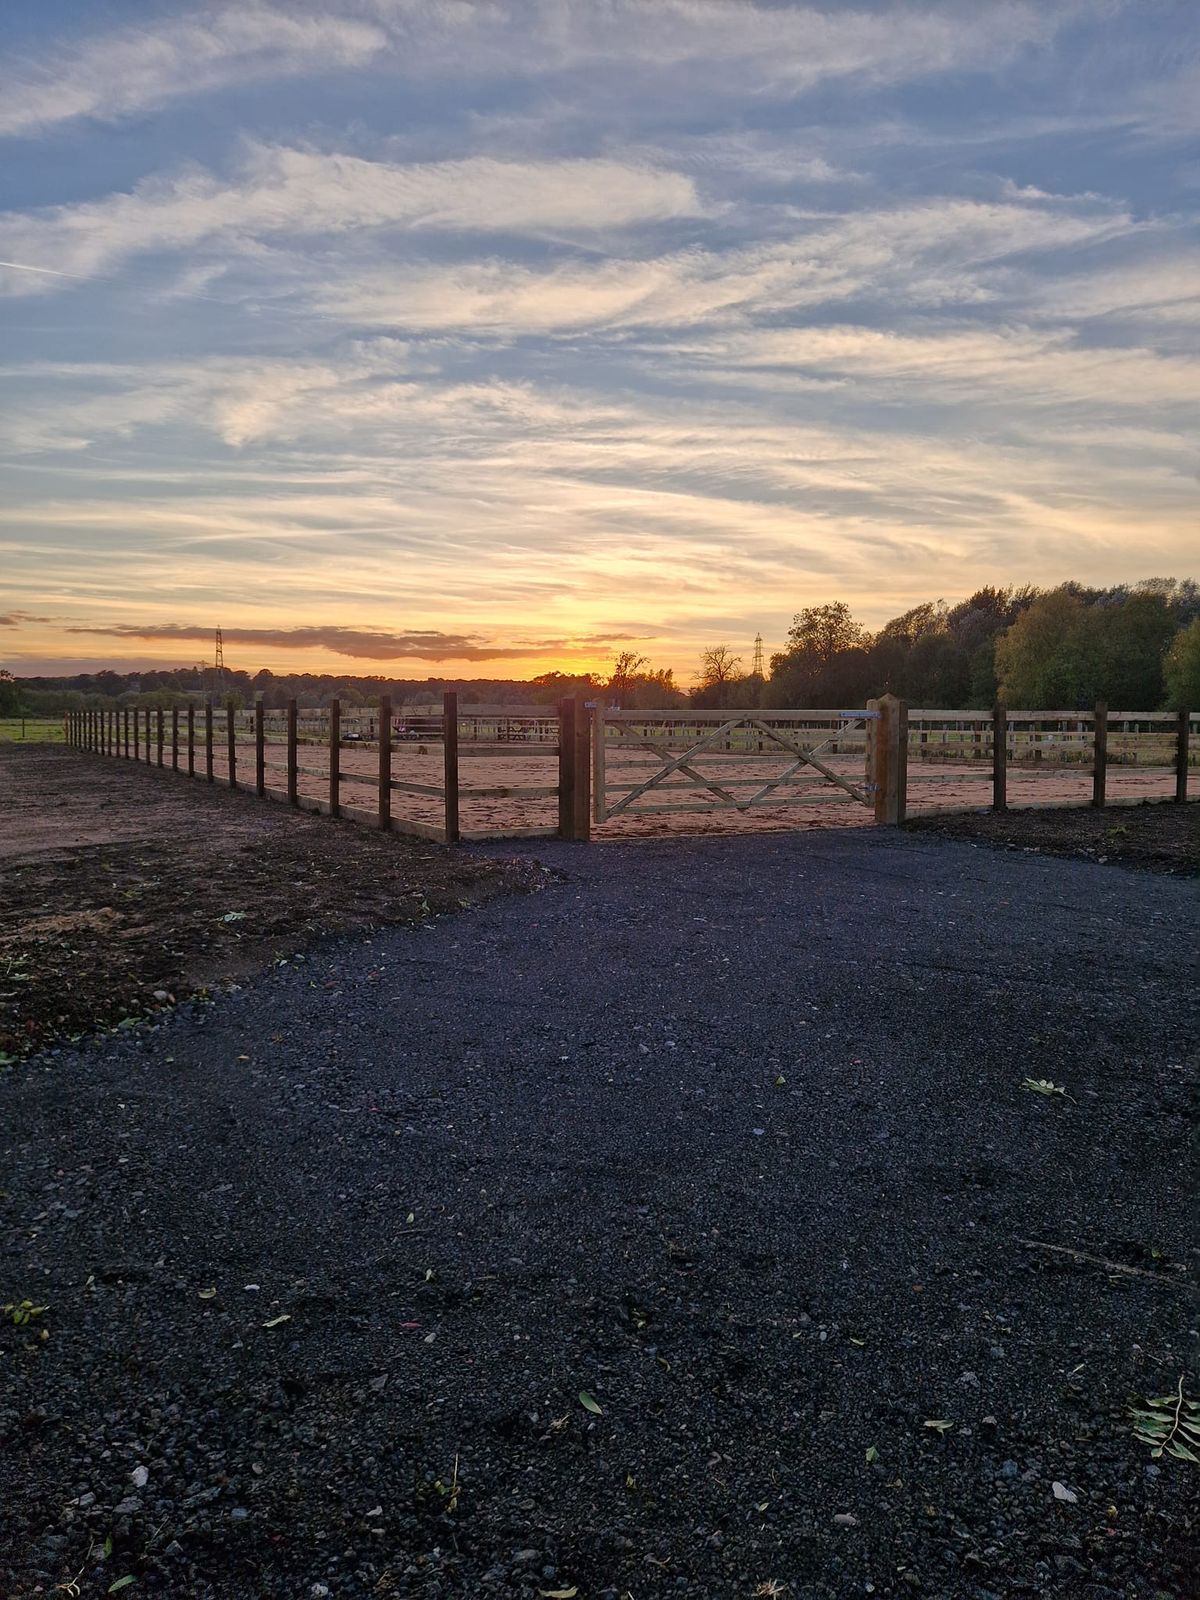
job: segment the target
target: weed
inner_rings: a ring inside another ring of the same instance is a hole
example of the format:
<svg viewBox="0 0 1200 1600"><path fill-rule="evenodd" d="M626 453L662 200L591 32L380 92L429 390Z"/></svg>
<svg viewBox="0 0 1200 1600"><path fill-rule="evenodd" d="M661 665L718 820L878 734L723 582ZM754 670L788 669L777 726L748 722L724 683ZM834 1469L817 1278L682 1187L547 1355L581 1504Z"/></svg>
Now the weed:
<svg viewBox="0 0 1200 1600"><path fill-rule="evenodd" d="M1065 1089L1046 1079L1035 1079L1027 1076L1023 1081L1022 1087L1028 1090L1048 1097L1057 1096L1069 1098Z"/></svg>
<svg viewBox="0 0 1200 1600"><path fill-rule="evenodd" d="M1145 1403L1149 1409L1132 1409L1135 1436L1142 1442L1150 1445L1152 1458L1161 1458L1164 1454L1200 1465L1200 1405L1199 1401L1184 1398L1184 1376L1180 1376L1175 1394L1150 1399Z"/></svg>
<svg viewBox="0 0 1200 1600"><path fill-rule="evenodd" d="M51 1308L47 1305L37 1305L28 1299L18 1303L10 1303L0 1306L0 1314L9 1319L14 1326L24 1326L42 1315Z"/></svg>

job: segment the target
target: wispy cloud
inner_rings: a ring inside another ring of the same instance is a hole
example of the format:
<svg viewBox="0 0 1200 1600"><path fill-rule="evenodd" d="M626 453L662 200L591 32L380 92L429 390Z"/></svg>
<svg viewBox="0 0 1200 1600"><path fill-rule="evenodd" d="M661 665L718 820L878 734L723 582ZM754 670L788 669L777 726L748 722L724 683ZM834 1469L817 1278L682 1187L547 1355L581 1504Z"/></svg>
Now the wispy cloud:
<svg viewBox="0 0 1200 1600"><path fill-rule="evenodd" d="M171 178L149 180L130 192L41 212L0 214L0 248L23 275L82 276L106 270L136 254L183 250L220 239L232 248L281 235L302 236L384 230L534 234L590 231L704 215L704 208L690 177L642 165L604 159L508 162L479 157L458 161L404 165L290 148L257 146L250 151L237 178L226 182L199 168ZM42 277L7 277L0 269L0 287L14 293L45 292L50 286Z"/></svg>
<svg viewBox="0 0 1200 1600"><path fill-rule="evenodd" d="M319 625L306 627L270 628L224 627L223 640L232 645L262 646L282 650L318 650L362 661L418 660L479 662L525 658L532 652L551 652L582 647L604 647L633 637L627 634L527 639L506 646L471 636L451 634L435 630L415 630L410 632ZM120 624L112 626L94 625L71 625L65 632L147 641L211 641L214 631L209 627L178 624Z"/></svg>
<svg viewBox="0 0 1200 1600"><path fill-rule="evenodd" d="M359 66L385 48L389 38L379 24L349 15L302 13L299 7L278 9L253 3L218 7L208 16L166 19L146 26L97 35L41 57L10 55L0 78L0 135L31 135L79 117L113 119L160 106L172 100L257 80Z"/></svg>
<svg viewBox="0 0 1200 1600"><path fill-rule="evenodd" d="M944 72L1001 69L1019 50L1051 41L1070 7L1002 0L986 8L901 6L882 11L752 3L742 0L503 0L474 4L459 0L346 0L325 6L224 5L203 16L167 18L82 39L73 46L11 60L0 80L0 135L30 135L81 117L112 120L232 86L385 63L389 74L411 77L547 76L622 69L690 73L693 89L703 82L717 90L793 96L826 81L859 77L874 83L896 83Z"/></svg>

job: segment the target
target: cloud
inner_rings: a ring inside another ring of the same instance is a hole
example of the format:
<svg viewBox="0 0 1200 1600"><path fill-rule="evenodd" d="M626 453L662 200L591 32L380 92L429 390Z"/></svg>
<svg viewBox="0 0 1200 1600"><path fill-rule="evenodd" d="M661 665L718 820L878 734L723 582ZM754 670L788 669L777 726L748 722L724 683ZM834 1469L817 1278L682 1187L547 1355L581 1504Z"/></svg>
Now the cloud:
<svg viewBox="0 0 1200 1600"><path fill-rule="evenodd" d="M378 24L349 16L302 14L299 7L280 10L250 3L219 7L208 16L196 15L86 38L41 61L9 57L7 68L0 76L0 135L34 135L62 122L87 116L111 119L158 107L180 97L207 93L240 83L360 66L387 46L387 34Z"/></svg>
<svg viewBox="0 0 1200 1600"><path fill-rule="evenodd" d="M705 209L689 177L643 165L599 158L511 162L482 157L405 165L261 144L251 148L237 181L227 182L198 167L173 177L148 179L130 192L42 211L0 214L0 252L17 266L18 277L0 272L0 289L10 293L45 293L57 286L47 279L99 273L136 254L186 250L218 239L235 248L281 235L309 237L365 230L437 231L532 234L598 230L702 216Z"/></svg>
<svg viewBox="0 0 1200 1600"><path fill-rule="evenodd" d="M323 625L304 627L270 628L225 627L221 633L227 645L247 645L281 649L322 650L359 660L414 659L428 661L465 660L474 662L525 658L533 651L550 651L578 647L592 647L630 640L633 634L607 634L520 641L512 645L493 644L474 636L430 630L403 632ZM213 628L178 624L69 625L66 633L100 635L127 640L184 641L212 642Z"/></svg>
<svg viewBox="0 0 1200 1600"><path fill-rule="evenodd" d="M1090 403L1103 411L1135 410L1147 404L1193 406L1200 389L1200 361L1143 347L1082 344L1067 330L1036 331L1026 328L958 327L917 333L893 332L853 324L779 330L754 330L678 347L675 357L683 368L750 385L828 380L857 385L860 401L869 391L927 405L958 406L964 401L1001 398L1037 408L1062 401Z"/></svg>
<svg viewBox="0 0 1200 1600"><path fill-rule="evenodd" d="M49 616L37 615L21 610L0 615L0 627L11 627L16 628L28 623L53 623L59 619Z"/></svg>
<svg viewBox="0 0 1200 1600"><path fill-rule="evenodd" d="M1086 213L945 198L912 205L861 209L834 218L814 217L785 240L723 249L690 248L658 255L559 260L537 268L499 258L436 264L390 260L385 268L327 274L311 293L318 311L353 326L508 335L683 326L767 317L868 295L878 302L924 306L980 303L1012 291L998 269L1018 257L1069 250L1132 233L1138 227L1127 214L1111 209Z"/></svg>
<svg viewBox="0 0 1200 1600"><path fill-rule="evenodd" d="M745 0L450 0L346 0L339 6L294 4L281 8L249 2L217 7L206 15L147 20L145 25L82 38L40 59L17 58L0 77L0 134L31 135L79 117L113 120L240 84L373 66L403 79L577 75L584 69L601 77L600 90L611 97L629 91L628 72L662 74L658 94L685 83L689 94L747 89L755 95L794 96L826 81L855 77L884 85L944 72L1000 69L1027 45L1049 45L1071 8L997 0L986 8L899 6L885 10L751 3Z"/></svg>
<svg viewBox="0 0 1200 1600"><path fill-rule="evenodd" d="M885 8L721 0L489 0L489 4L432 3L428 0L375 0L374 14L393 30L406 71L485 75L569 75L575 83L598 82L603 92L621 95L646 74L654 74L654 93L665 97L682 89L692 103L699 86L718 94L747 90L757 98L797 95L831 80L857 78L880 84L899 83L935 73L1000 69L1026 46L1050 44L1071 7L999 0L987 7L898 5Z"/></svg>

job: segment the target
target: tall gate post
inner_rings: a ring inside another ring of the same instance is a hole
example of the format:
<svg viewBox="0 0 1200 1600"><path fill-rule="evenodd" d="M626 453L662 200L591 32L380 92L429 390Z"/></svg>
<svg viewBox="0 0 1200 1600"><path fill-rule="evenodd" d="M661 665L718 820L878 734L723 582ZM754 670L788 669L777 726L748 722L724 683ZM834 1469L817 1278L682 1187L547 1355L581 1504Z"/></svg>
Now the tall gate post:
<svg viewBox="0 0 1200 1600"><path fill-rule="evenodd" d="M574 798L574 838L580 842L590 842L591 834L591 741L590 711L582 693L575 696L575 746L574 757L575 775Z"/></svg>
<svg viewBox="0 0 1200 1600"><path fill-rule="evenodd" d="M559 739L558 758L558 836L570 840L575 838L575 824L576 700L564 697L558 704Z"/></svg>
<svg viewBox="0 0 1200 1600"><path fill-rule="evenodd" d="M868 722L868 782L874 785L874 818L877 825L898 825L904 821L906 809L908 723L908 705L890 693L877 700L868 701L866 710L878 710L878 717Z"/></svg>
<svg viewBox="0 0 1200 1600"><path fill-rule="evenodd" d="M459 805L459 754L458 745L459 729L458 696L457 691L445 691L443 695L443 778L445 842L449 845L459 843L461 839Z"/></svg>

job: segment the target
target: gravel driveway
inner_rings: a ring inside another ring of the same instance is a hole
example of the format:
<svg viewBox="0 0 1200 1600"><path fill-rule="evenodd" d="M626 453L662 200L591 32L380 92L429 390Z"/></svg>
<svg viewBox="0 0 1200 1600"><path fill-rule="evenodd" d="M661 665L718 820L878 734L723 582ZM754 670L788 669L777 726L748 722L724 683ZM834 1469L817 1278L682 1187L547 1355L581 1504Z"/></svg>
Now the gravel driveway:
<svg viewBox="0 0 1200 1600"><path fill-rule="evenodd" d="M155 1027L36 1057L2 1079L0 1299L49 1307L26 1326L0 1328L0 1592L17 1599L75 1579L80 1594L190 1596L575 1596L587 1600L777 1596L1107 1597L1195 1595L1198 1467L1150 1455L1131 1435L1129 1405L1170 1391L1196 1363L1189 1157L1197 884L923 836L857 832L540 849L548 887L433 922L335 941L211 1004L188 1005ZM1023 1089L1025 1077L1051 1079L1067 1096Z"/></svg>

